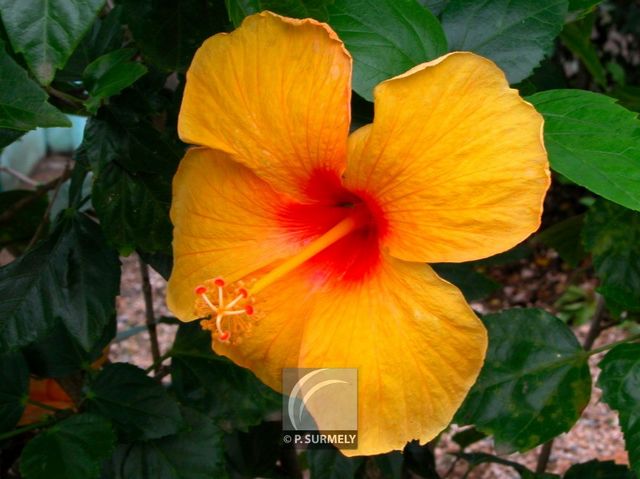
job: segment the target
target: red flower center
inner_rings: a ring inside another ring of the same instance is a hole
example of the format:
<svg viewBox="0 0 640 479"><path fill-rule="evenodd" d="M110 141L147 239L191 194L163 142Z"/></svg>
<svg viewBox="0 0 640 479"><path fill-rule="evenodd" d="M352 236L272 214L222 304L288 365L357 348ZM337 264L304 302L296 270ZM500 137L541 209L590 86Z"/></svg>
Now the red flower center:
<svg viewBox="0 0 640 479"><path fill-rule="evenodd" d="M330 277L344 281L359 281L373 273L380 264L381 255L380 242L386 232L387 225L381 210L371 195L364 192L353 192L344 187L339 176L333 172L318 170L312 174L305 192L310 201L309 203L290 203L278 213L282 225L292 236L292 240L305 245L324 233L349 216L358 215L361 219L363 225L307 261L312 266L319 278Z"/></svg>

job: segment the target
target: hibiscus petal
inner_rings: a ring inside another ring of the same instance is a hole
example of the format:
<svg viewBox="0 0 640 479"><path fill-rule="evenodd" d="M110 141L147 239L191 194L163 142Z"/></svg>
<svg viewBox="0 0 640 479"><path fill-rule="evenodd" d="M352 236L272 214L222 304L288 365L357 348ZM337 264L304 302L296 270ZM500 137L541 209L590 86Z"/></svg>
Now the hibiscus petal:
<svg viewBox="0 0 640 479"><path fill-rule="evenodd" d="M187 81L179 121L179 134L185 142L219 149L229 153L279 190L307 197L311 179L317 176L324 178L329 171L336 178L344 171L350 115L351 58L342 43L328 25L310 19L300 20L286 18L267 12L246 18L240 27L231 34L218 34L208 39L196 53L187 75Z"/></svg>
<svg viewBox="0 0 640 479"><path fill-rule="evenodd" d="M225 153L203 148L190 149L181 163L173 182L173 197L171 216L174 227L173 238L174 264L167 291L167 302L170 309L179 319L186 321L195 319L193 310L195 297L194 288L206 280L221 276L230 281L234 281L283 257L293 254L295 247L278 221L278 212L288 201L246 167L234 161Z"/></svg>
<svg viewBox="0 0 640 479"><path fill-rule="evenodd" d="M384 243L391 255L407 261L450 262L474 260L508 250L539 228L543 199L550 182L547 158L542 135L543 117L514 90L510 89L502 71L489 60L468 52L457 52L418 66L404 74L382 83L375 88L375 117L373 123L352 134L349 144L349 161L345 176L345 185L351 190L363 192L376 199L385 221Z"/></svg>
<svg viewBox="0 0 640 479"><path fill-rule="evenodd" d="M487 345L486 331L457 289L441 279L426 265L405 262L387 257L376 272L363 281L346 283L324 273L317 265L309 263L263 291L257 300L264 315L240 345L214 344L216 351L251 369L265 382L276 389L281 389L281 369L287 367L358 368L358 413L359 449L342 451L348 455L371 455L402 448L409 440L429 441L448 425L480 371ZM311 408L311 412L321 429L335 419L330 411Z"/></svg>

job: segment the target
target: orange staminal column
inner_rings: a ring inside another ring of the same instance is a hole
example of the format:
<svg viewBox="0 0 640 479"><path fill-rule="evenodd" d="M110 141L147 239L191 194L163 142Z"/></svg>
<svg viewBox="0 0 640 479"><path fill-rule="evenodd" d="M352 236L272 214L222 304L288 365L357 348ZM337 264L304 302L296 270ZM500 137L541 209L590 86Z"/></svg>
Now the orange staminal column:
<svg viewBox="0 0 640 479"><path fill-rule="evenodd" d="M352 232L362 227L365 223L367 216L361 212L356 212L338 223L325 233L308 244L299 252L278 265L256 281L249 285L242 281L228 285L221 277L209 280L195 288L196 299L195 311L198 316L205 318L201 323L203 328L212 331L213 338L226 343L238 343L244 333L251 329L251 324L254 320L254 309L255 295Z"/></svg>

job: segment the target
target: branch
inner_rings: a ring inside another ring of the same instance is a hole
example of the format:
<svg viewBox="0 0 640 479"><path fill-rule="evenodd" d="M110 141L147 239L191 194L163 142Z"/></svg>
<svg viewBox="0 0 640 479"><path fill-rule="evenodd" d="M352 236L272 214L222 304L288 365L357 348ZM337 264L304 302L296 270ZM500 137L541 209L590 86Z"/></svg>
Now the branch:
<svg viewBox="0 0 640 479"><path fill-rule="evenodd" d="M14 169L8 166L0 165L0 171L10 175L16 178L20 181L28 184L33 187L37 187L41 184L36 181Z"/></svg>
<svg viewBox="0 0 640 479"><path fill-rule="evenodd" d="M50 415L48 419L40 422L34 423L21 427L0 435L0 441L3 441L7 439L21 434L28 431L35 429L41 428L52 424L58 421L56 418Z"/></svg>
<svg viewBox="0 0 640 479"><path fill-rule="evenodd" d="M152 289L150 283L148 268L147 264L140 258L140 267L142 279L142 290L145 302L146 320L146 324L149 335L151 347L151 351L154 365L153 369L156 374L158 374L161 360L161 356L158 341L156 324L156 320L154 315Z"/></svg>
<svg viewBox="0 0 640 479"><path fill-rule="evenodd" d="M69 178L73 170L70 168L65 170L61 176L37 188L32 195L23 197L15 203L1 214L0 215L0 225L8 222L21 211L36 201L43 196L49 191L57 187L59 183L61 184Z"/></svg>
<svg viewBox="0 0 640 479"><path fill-rule="evenodd" d="M29 243L26 248L27 251L31 249L37 242L43 233L44 232L44 228L48 221L54 202L55 202L61 187L65 180L64 181L65 174L63 173L57 180L53 194L48 204L45 212L42 219ZM65 171L70 177L71 171L68 161L65 167Z"/></svg>

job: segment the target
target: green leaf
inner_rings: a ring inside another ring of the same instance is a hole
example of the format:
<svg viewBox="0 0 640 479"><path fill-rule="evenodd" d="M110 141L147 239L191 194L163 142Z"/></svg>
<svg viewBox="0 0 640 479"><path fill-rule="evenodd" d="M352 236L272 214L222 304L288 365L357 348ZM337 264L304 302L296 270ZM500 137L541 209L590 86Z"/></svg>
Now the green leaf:
<svg viewBox="0 0 640 479"><path fill-rule="evenodd" d="M238 27L246 16L266 10L286 16L294 18L313 18L322 21L327 21L328 17L328 6L335 0L225 0L225 3L229 18L235 27Z"/></svg>
<svg viewBox="0 0 640 479"><path fill-rule="evenodd" d="M449 0L418 0L420 4L426 8L432 13L436 16L439 16L443 12L446 7Z"/></svg>
<svg viewBox="0 0 640 479"><path fill-rule="evenodd" d="M99 226L83 214L73 214L65 217L50 237L26 254L0 269L0 350L25 346L37 339L61 321L69 333L83 349L90 351L102 334L105 327L113 318L115 307L115 297L119 292L120 264L116 253L107 246L101 234Z"/></svg>
<svg viewBox="0 0 640 479"><path fill-rule="evenodd" d="M599 58L598 52L591 39L591 34L593 29L595 18L594 14L589 16L579 21L573 22L565 25L560 37L565 46L582 62L598 85L605 88L607 85L606 71Z"/></svg>
<svg viewBox="0 0 640 479"><path fill-rule="evenodd" d="M210 36L225 29L226 25L224 3L220 0L124 0L122 4L124 11L124 18L142 52L146 59L160 69L167 71L186 71L197 48Z"/></svg>
<svg viewBox="0 0 640 479"><path fill-rule="evenodd" d="M184 425L177 402L170 396L161 384L146 375L143 370L127 363L113 363L105 366L95 378L89 384L86 396L87 410L110 418L125 440L148 439L153 439L174 434Z"/></svg>
<svg viewBox="0 0 640 479"><path fill-rule="evenodd" d="M589 9L597 5L603 1L601 0L569 0L569 10L572 11L582 10Z"/></svg>
<svg viewBox="0 0 640 479"><path fill-rule="evenodd" d="M595 271L600 283L598 290L607 299L613 301L622 307L635 311L640 311L640 213L619 206L613 203L600 199L588 211L583 229L583 239L586 249L592 253Z"/></svg>
<svg viewBox="0 0 640 479"><path fill-rule="evenodd" d="M560 256L565 261L571 266L575 268L587 255L580 238L584 220L584 214L573 216L565 220L556 223L535 236L536 241L540 241L547 246L553 248Z"/></svg>
<svg viewBox="0 0 640 479"><path fill-rule="evenodd" d="M103 350L115 336L116 328L115 311L112 318L104 327L101 334L94 343L91 351L85 351L70 334L62 322L58 322L44 337L27 346L23 351L31 372L42 377L65 377L81 369L88 370L93 362L102 356Z"/></svg>
<svg viewBox="0 0 640 479"><path fill-rule="evenodd" d="M95 177L92 195L93 204L107 238L123 255L128 255L137 248L150 252L170 250L172 227L169 220L170 192L169 178L163 178L159 175L132 174L115 163L111 163Z"/></svg>
<svg viewBox="0 0 640 479"><path fill-rule="evenodd" d="M491 454L480 452L476 452L472 453L457 453L456 455L470 464L473 468L479 465L487 463L492 463L510 467L516 471L521 479L559 479L558 475L545 473L539 474L533 472L518 462L511 461Z"/></svg>
<svg viewBox="0 0 640 479"><path fill-rule="evenodd" d="M147 68L140 63L130 60L134 53L134 49L120 49L108 53L98 58L86 67L83 76L83 82L91 97L84 103L89 112L95 113L100 105L101 101L120 92L125 88L131 85L139 78L147 72Z"/></svg>
<svg viewBox="0 0 640 479"><path fill-rule="evenodd" d="M179 162L181 151L168 137L155 130L146 119L138 119L137 113L127 110L123 112L118 107L112 111L110 107L101 109L97 118L92 118L87 124L84 140L80 151L85 155L95 174L92 196L93 203L107 239L125 255L136 249L148 252L169 252L172 228L169 218L169 210L171 198L171 180Z"/></svg>
<svg viewBox="0 0 640 479"><path fill-rule="evenodd" d="M613 88L609 95L617 99L622 106L635 112L640 112L640 87L636 86L625 85L623 86L617 86Z"/></svg>
<svg viewBox="0 0 640 479"><path fill-rule="evenodd" d="M102 462L110 456L115 444L115 435L108 420L104 418L93 414L83 413L69 418L52 426L29 442L22 453L20 461L20 472L25 479L69 479L73 478L94 479L99 477Z"/></svg>
<svg viewBox="0 0 640 479"><path fill-rule="evenodd" d="M225 437L225 454L230 472L233 472L232 477L252 478L257 477L279 477L277 462L281 460L281 448L280 443L282 436L282 423L278 421L265 421L251 428L247 432L235 431Z"/></svg>
<svg viewBox="0 0 640 479"><path fill-rule="evenodd" d="M616 104L614 99L600 94L578 90L551 90L533 95L527 98L545 117L544 136L551 166L555 171L565 176L574 182L610 200L632 209L640 210L640 125L635 114Z"/></svg>
<svg viewBox="0 0 640 479"><path fill-rule="evenodd" d="M567 82L562 65L557 61L552 58L546 58L541 63L528 78L521 82L512 86L520 91L520 95L524 96L531 95L539 91L543 91L553 89L567 88Z"/></svg>
<svg viewBox="0 0 640 479"><path fill-rule="evenodd" d="M636 475L629 470L627 466L618 464L612 461L604 461L593 460L580 464L576 464L569 468L563 477L565 479L635 479Z"/></svg>
<svg viewBox="0 0 640 479"><path fill-rule="evenodd" d="M472 444L484 439L488 436L487 435L473 427L471 427L455 433L452 437L452 440L459 445L460 449L463 450Z"/></svg>
<svg viewBox="0 0 640 479"><path fill-rule="evenodd" d="M27 131L39 126L46 127L66 127L72 125L67 117L47 102L47 95L7 53L2 42L0 40L0 70L2 74L0 78L0 127L14 130ZM14 133L9 137L9 141L5 140L1 146L5 146L16 139L19 134ZM3 136L10 135L6 131ZM7 0L0 0L0 8L1 2Z"/></svg>
<svg viewBox="0 0 640 479"><path fill-rule="evenodd" d="M446 38L438 20L415 0L336 0L329 8L329 22L354 58L353 89L364 98L371 101L373 97L373 88L382 81L403 73L418 64L431 60L444 54L447 49Z"/></svg>
<svg viewBox="0 0 640 479"><path fill-rule="evenodd" d="M501 285L485 275L475 270L472 265L462 263L458 264L448 263L440 263L431 265L439 276L457 286L463 293L467 301L475 301L485 298L498 289Z"/></svg>
<svg viewBox="0 0 640 479"><path fill-rule="evenodd" d="M18 242L27 242L32 238L41 222L47 208L48 202L46 195L42 196L25 207L21 209L19 214L5 222L0 222L0 248ZM0 192L0 215L7 211L17 202L23 201L35 194L30 190L9 190L11 191Z"/></svg>
<svg viewBox="0 0 640 479"><path fill-rule="evenodd" d="M0 432L8 431L16 425L22 415L25 405L25 400L28 396L29 380L29 371L26 363L21 353L5 353L0 356Z"/></svg>
<svg viewBox="0 0 640 479"><path fill-rule="evenodd" d="M119 446L112 459L113 479L139 479L143 478L164 479L201 479L222 478L226 477L221 439L222 433L207 417L193 410L186 408L182 408L182 414L188 427L176 434L158 439Z"/></svg>
<svg viewBox="0 0 640 479"><path fill-rule="evenodd" d="M568 8L568 0L547 0L543 2L536 0L451 0L447 5L442 15L442 22L449 44L450 51L471 51L491 59L505 72L510 83L516 83L528 77L533 70L552 49L554 39L562 29Z"/></svg>
<svg viewBox="0 0 640 479"><path fill-rule="evenodd" d="M101 111L97 117L90 119L86 126L84 139L79 151L84 152L93 172L97 175L109 163L116 162L132 174L141 173L162 174L168 184L176 169L183 152L165 135L156 130L148 120L135 118L131 119L127 115L136 116L134 112L127 112L115 114L110 111Z"/></svg>
<svg viewBox="0 0 640 479"><path fill-rule="evenodd" d="M104 0L25 0L16 2L15 0L0 0L0 13L14 52L23 54L27 64L34 75L42 85L48 85L52 80L56 70L62 68L94 20L104 3Z"/></svg>
<svg viewBox="0 0 640 479"><path fill-rule="evenodd" d="M116 5L108 14L102 18L98 17L84 37L67 62L63 70L57 73L56 80L66 82L75 82L81 80L85 69L90 63L99 57L111 51L116 50L122 46L124 30L121 19L122 15L122 6Z"/></svg>
<svg viewBox="0 0 640 479"><path fill-rule="evenodd" d="M218 422L230 423L236 428L244 429L248 426L259 423L267 413L277 410L281 407L280 396L262 383L249 370L239 367L224 357L216 355L211 349L211 340L210 333L203 331L197 323L189 323L180 325L171 353L172 361L171 367L174 390L179 399L206 413Z"/></svg>
<svg viewBox="0 0 640 479"><path fill-rule="evenodd" d="M325 449L308 449L307 454L310 474L313 479L351 479L355 477L358 470L364 461L364 457L347 457L334 448L329 448Z"/></svg>
<svg viewBox="0 0 640 479"><path fill-rule="evenodd" d="M259 0L225 0L225 4L228 14L229 19L235 27L238 27L246 16L259 12L260 8Z"/></svg>
<svg viewBox="0 0 640 479"><path fill-rule="evenodd" d="M373 457L378 476L382 479L395 479L401 477L403 468L404 458L401 451L392 451L388 453L378 455Z"/></svg>
<svg viewBox="0 0 640 479"><path fill-rule="evenodd" d="M26 132L17 130L9 129L0 127L0 150L4 148L12 143L22 136Z"/></svg>
<svg viewBox="0 0 640 479"><path fill-rule="evenodd" d="M570 329L558 319L539 309L512 309L497 314L487 315L483 319L489 333L489 347L483 369L456 417L458 422L475 425L480 431L493 435L497 444L506 449L524 451L543 443L572 427L589 401L591 390L591 377L587 362L587 356Z"/></svg>
<svg viewBox="0 0 640 479"><path fill-rule="evenodd" d="M640 344L622 344L610 350L599 364L601 371L598 381L598 385L603 391L602 400L612 408L618 411L621 427L625 437L626 448L629 454L629 461L636 474L640 476Z"/></svg>
<svg viewBox="0 0 640 479"><path fill-rule="evenodd" d="M420 445L417 440L413 440L406 445L402 453L403 459L402 470L407 470L421 478L428 479L440 479L440 475L436 471L436 460L434 450L430 444Z"/></svg>

